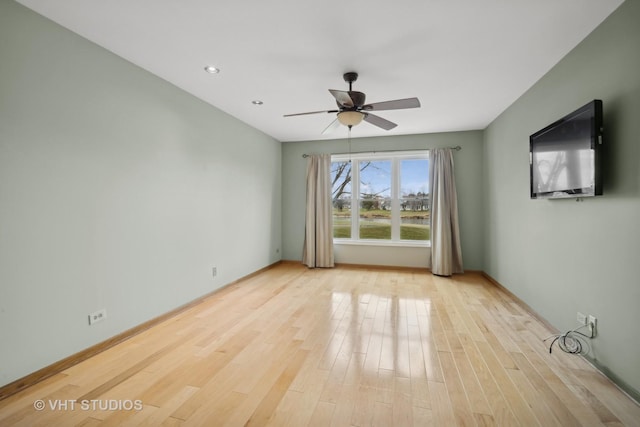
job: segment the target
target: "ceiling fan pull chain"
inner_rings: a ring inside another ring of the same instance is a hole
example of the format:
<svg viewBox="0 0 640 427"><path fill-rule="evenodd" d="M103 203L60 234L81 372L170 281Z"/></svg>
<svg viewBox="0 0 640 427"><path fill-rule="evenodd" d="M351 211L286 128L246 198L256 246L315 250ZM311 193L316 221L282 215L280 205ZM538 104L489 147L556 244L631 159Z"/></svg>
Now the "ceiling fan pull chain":
<svg viewBox="0 0 640 427"><path fill-rule="evenodd" d="M348 128L348 145L349 159L349 163L351 163L351 135L352 125L349 125Z"/></svg>

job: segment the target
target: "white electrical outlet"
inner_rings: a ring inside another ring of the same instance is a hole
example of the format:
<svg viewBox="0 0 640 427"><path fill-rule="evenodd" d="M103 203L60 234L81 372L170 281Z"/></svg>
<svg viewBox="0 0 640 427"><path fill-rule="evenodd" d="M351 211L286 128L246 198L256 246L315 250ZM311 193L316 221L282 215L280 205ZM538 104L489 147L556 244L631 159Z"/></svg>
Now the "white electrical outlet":
<svg viewBox="0 0 640 427"><path fill-rule="evenodd" d="M217 267L212 267L212 277L214 277L214 279L217 275Z"/></svg>
<svg viewBox="0 0 640 427"><path fill-rule="evenodd" d="M92 325L98 322L100 322L106 319L107 315L106 309L102 309L97 311L90 314L89 315L89 325Z"/></svg>
<svg viewBox="0 0 640 427"><path fill-rule="evenodd" d="M580 312L577 312L577 322L582 325L587 325L587 316L584 314Z"/></svg>

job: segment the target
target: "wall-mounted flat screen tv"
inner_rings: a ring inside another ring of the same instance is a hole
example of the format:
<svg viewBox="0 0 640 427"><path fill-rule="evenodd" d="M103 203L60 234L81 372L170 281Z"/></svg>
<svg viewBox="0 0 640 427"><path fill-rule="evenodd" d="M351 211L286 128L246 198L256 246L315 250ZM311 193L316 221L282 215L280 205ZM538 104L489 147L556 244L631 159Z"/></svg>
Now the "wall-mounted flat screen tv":
<svg viewBox="0 0 640 427"><path fill-rule="evenodd" d="M601 100L594 100L530 136L530 198L578 198L602 195L601 146L602 148L603 109Z"/></svg>

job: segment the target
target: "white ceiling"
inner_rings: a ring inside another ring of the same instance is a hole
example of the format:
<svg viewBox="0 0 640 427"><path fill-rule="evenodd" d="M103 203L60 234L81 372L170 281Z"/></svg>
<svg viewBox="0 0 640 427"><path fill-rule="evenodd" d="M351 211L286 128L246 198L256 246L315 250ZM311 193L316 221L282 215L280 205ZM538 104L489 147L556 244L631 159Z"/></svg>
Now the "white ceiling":
<svg viewBox="0 0 640 427"><path fill-rule="evenodd" d="M408 134L483 129L604 20L624 0L362 0L248 0L242 1L195 0L17 0L26 6L282 142L346 137L346 127L324 136L320 133L334 119L333 115L325 114L284 118L284 114L337 108L329 89L348 90L342 76L345 71L357 71L360 76L353 89L367 93L367 103L417 96L423 107L410 110L382 111L376 114L399 124L396 129L385 131L365 122L353 128L352 137ZM210 64L222 69L218 75L206 74L204 67ZM255 106L250 101L260 99L265 105Z"/></svg>

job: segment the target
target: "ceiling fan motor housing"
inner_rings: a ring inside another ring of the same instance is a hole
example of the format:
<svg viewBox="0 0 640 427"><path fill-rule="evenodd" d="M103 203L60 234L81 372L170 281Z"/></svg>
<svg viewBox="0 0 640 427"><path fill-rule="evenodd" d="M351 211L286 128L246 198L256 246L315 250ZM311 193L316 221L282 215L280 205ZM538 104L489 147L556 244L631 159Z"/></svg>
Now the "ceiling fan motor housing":
<svg viewBox="0 0 640 427"><path fill-rule="evenodd" d="M348 93L350 98L353 103L353 106L344 105L337 101L337 104L340 109L347 110L359 110L365 103L366 96L364 93L356 91L349 91Z"/></svg>

